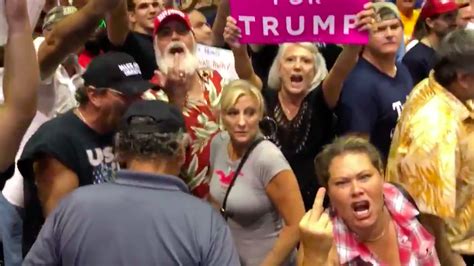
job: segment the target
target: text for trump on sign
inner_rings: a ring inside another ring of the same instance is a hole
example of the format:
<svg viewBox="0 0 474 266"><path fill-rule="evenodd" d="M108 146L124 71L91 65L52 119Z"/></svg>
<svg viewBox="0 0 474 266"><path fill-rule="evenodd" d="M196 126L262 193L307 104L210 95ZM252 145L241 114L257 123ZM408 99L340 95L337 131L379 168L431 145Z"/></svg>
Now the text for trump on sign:
<svg viewBox="0 0 474 266"><path fill-rule="evenodd" d="M257 0L230 0L231 14L237 21L238 25L242 31L241 43L258 43L263 44L289 42L302 42L306 41L315 42L346 44L366 44L368 39L367 32L360 32L355 28L356 18L356 14L362 10L364 5L369 0Z"/></svg>

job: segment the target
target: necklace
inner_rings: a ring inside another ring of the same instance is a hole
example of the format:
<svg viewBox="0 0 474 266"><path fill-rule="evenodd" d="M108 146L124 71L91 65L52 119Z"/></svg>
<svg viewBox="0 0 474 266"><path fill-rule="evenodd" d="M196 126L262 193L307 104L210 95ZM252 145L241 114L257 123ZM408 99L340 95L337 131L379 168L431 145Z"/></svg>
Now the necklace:
<svg viewBox="0 0 474 266"><path fill-rule="evenodd" d="M356 235L359 240L366 243L372 243L377 241L381 239L386 235L387 229L388 229L390 225L390 220L389 223L385 226L384 227L383 231L377 236L373 238L367 239L365 240L361 239L359 235Z"/></svg>
<svg viewBox="0 0 474 266"><path fill-rule="evenodd" d="M86 120L82 113L79 109L80 108L76 108L77 114L78 114L80 119L87 125L89 125L88 121Z"/></svg>
<svg viewBox="0 0 474 266"><path fill-rule="evenodd" d="M371 239L364 240L363 242L369 243L378 241L379 240L384 237L387 231L388 226L386 226L380 235Z"/></svg>

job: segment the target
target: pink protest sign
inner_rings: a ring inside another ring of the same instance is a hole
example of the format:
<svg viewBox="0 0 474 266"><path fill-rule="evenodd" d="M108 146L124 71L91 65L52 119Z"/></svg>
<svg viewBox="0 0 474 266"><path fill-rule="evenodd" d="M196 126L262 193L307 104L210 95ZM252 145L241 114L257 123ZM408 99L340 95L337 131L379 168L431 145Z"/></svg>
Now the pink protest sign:
<svg viewBox="0 0 474 266"><path fill-rule="evenodd" d="M366 32L359 32L355 27L356 14L362 10L364 5L369 0L230 0L231 15L238 21L238 25L242 31L241 43L264 43L303 42L305 41L316 42L346 44L363 44L367 43L368 37Z"/></svg>

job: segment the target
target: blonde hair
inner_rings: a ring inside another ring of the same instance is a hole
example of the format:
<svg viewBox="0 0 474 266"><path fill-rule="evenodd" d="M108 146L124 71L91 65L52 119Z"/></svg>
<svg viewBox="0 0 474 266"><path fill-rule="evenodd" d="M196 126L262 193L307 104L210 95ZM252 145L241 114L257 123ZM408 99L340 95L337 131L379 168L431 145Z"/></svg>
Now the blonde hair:
<svg viewBox="0 0 474 266"><path fill-rule="evenodd" d="M279 90L281 87L281 80L279 70L281 61L284 54L289 47L294 46L298 46L304 48L313 54L314 60L315 75L311 84L310 91L316 87L324 80L328 73L325 61L315 44L307 42L302 42L300 43L285 43L280 46L277 55L274 60L270 69L268 77L268 88Z"/></svg>
<svg viewBox="0 0 474 266"><path fill-rule="evenodd" d="M257 109L259 112L260 117L263 117L265 107L263 97L259 89L257 89L254 85L249 82L245 80L234 80L227 84L223 89L221 96L220 103L220 107L221 113L225 113L231 108L235 105L239 98L245 96L249 96L257 100L258 104L259 105Z"/></svg>

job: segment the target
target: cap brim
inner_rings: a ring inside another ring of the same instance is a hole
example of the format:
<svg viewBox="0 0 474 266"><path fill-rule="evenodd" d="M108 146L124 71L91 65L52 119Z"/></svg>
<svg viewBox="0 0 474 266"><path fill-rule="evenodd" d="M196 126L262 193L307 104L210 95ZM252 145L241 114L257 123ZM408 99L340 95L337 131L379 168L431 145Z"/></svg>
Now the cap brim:
<svg viewBox="0 0 474 266"><path fill-rule="evenodd" d="M423 10L423 8L419 16L423 19L424 19L438 15L453 12L470 5L470 3L469 2L465 2L463 3L456 3L452 6L443 10L426 14Z"/></svg>
<svg viewBox="0 0 474 266"><path fill-rule="evenodd" d="M159 23L158 27L155 27L154 31L154 35L156 35L161 27L165 24L171 21L177 21L183 23L190 32L192 30L191 26L186 19L176 14L171 14L165 18Z"/></svg>
<svg viewBox="0 0 474 266"><path fill-rule="evenodd" d="M126 95L131 96L141 94L150 89L154 87L155 85L145 80L136 80L132 81L122 82L118 85L111 87L121 92Z"/></svg>

